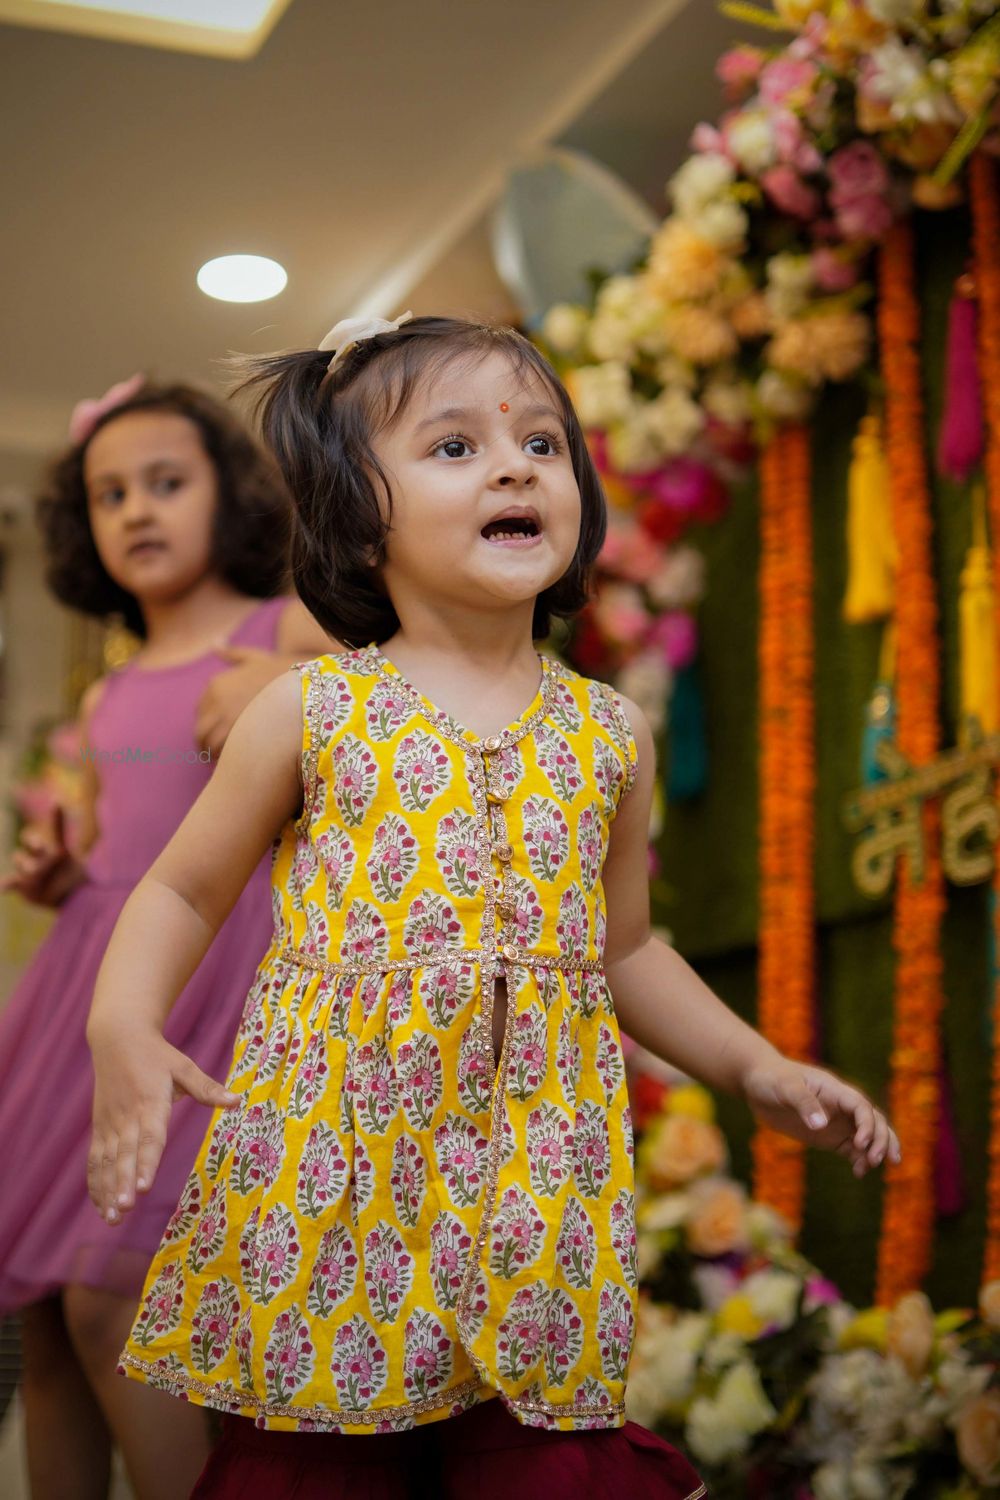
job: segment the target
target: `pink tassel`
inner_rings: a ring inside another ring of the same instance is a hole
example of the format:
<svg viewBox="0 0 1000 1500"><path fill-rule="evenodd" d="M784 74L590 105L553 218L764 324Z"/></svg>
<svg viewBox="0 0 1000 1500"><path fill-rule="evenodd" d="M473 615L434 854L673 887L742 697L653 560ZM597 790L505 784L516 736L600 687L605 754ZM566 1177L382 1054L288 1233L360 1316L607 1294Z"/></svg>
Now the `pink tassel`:
<svg viewBox="0 0 1000 1500"><path fill-rule="evenodd" d="M943 1060L939 1066L940 1114L935 1150L934 1171L936 1209L938 1217L952 1217L961 1213L967 1206L967 1202L951 1080Z"/></svg>
<svg viewBox="0 0 1000 1500"><path fill-rule="evenodd" d="M958 278L950 306L946 364L945 398L937 451L937 467L940 474L956 482L965 481L979 463L983 452L983 421L977 357L977 306L970 276Z"/></svg>

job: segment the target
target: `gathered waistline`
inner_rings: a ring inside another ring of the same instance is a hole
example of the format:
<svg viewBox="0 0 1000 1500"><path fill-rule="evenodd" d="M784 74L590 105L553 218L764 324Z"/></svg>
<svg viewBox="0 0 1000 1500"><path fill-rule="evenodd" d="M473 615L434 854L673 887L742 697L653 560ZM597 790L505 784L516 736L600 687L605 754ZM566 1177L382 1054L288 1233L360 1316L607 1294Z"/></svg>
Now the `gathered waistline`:
<svg viewBox="0 0 1000 1500"><path fill-rule="evenodd" d="M505 944L491 952L478 948L443 950L427 955L402 959L373 959L338 962L327 961L305 950L289 946L281 947L274 956L274 962L286 962L324 974L354 976L395 972L412 972L424 969L455 968L465 965L483 964L488 961L506 968L559 971L566 973L604 973L603 959L573 958L563 954L549 954L517 949Z"/></svg>

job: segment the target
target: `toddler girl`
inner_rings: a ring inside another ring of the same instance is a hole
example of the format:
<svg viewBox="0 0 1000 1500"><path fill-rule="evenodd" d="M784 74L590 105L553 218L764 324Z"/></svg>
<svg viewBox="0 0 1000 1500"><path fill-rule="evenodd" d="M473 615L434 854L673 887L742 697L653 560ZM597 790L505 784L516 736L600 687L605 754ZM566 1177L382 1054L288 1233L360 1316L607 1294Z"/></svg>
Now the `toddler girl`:
<svg viewBox="0 0 1000 1500"><path fill-rule="evenodd" d="M790 1062L736 1018L649 929L646 838L654 772L652 736L635 705L535 652L553 617L578 610L605 530L604 501L576 415L550 365L518 334L445 318L336 328L324 349L275 358L264 366L264 426L298 506L295 583L316 618L354 649L310 663L266 687L235 726L213 781L126 906L101 968L89 1030L98 1075L89 1183L96 1204L115 1223L154 1182L170 1093L186 1089L221 1106L153 1265L123 1360L125 1373L232 1415L195 1495L373 1495L584 1496L696 1497L705 1491L683 1457L623 1419L636 1290L631 1130L618 1029L715 1087L739 1091L767 1123L844 1152L862 1172L899 1148L884 1118L855 1090L824 1071ZM207 1078L160 1034L176 994L273 840L277 929L248 996L227 1089Z"/></svg>

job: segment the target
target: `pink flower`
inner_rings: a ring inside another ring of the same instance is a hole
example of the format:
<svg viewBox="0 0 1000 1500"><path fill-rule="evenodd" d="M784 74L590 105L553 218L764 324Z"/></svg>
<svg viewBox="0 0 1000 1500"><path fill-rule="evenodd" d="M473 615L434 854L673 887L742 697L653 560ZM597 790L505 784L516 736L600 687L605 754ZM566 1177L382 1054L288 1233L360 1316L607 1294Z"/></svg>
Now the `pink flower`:
<svg viewBox="0 0 1000 1500"><path fill-rule="evenodd" d="M827 165L831 186L830 198L835 207L840 203L862 198L885 195L889 186L889 174L881 155L873 144L865 140L856 140L832 154Z"/></svg>
<svg viewBox="0 0 1000 1500"><path fill-rule="evenodd" d="M780 211L792 217L807 220L813 219L819 213L821 200L818 193L804 182L798 172L791 165L781 164L766 170L759 181L766 194Z"/></svg>
<svg viewBox="0 0 1000 1500"><path fill-rule="evenodd" d="M837 227L846 240L863 239L878 240L887 232L893 221L893 211L886 198L875 196L853 198L835 205Z"/></svg>
<svg viewBox="0 0 1000 1500"><path fill-rule="evenodd" d="M830 293L837 293L848 289L856 284L859 272L857 262L840 255L834 250L824 246L814 251L811 258L812 267L817 285L823 291Z"/></svg>
<svg viewBox="0 0 1000 1500"><path fill-rule="evenodd" d="M749 45L741 45L730 49L720 57L716 65L716 76L723 85L729 100L739 101L751 91L760 74L766 55L763 49Z"/></svg>
<svg viewBox="0 0 1000 1500"><path fill-rule="evenodd" d="M806 1281L804 1308L807 1312L819 1306L838 1304L841 1300L840 1293L834 1284L820 1275L813 1275Z"/></svg>
<svg viewBox="0 0 1000 1500"><path fill-rule="evenodd" d="M657 647L673 671L679 671L691 664L697 652L698 639L697 628L693 616L683 610L667 611L657 619L647 638L647 644Z"/></svg>
<svg viewBox="0 0 1000 1500"><path fill-rule="evenodd" d="M814 62L808 59L790 57L786 52L779 55L766 64L760 72L758 90L762 102L777 106L800 106L805 102L818 76L818 70Z"/></svg>
<svg viewBox="0 0 1000 1500"><path fill-rule="evenodd" d="M732 160L732 155L727 146L724 136L716 127L702 121L695 128L692 134L690 144L693 151L697 152L723 155Z"/></svg>
<svg viewBox="0 0 1000 1500"><path fill-rule="evenodd" d="M673 512L690 517L702 512L714 497L714 489L720 483L714 472L707 465L688 459L676 459L648 478L648 489L658 502Z"/></svg>

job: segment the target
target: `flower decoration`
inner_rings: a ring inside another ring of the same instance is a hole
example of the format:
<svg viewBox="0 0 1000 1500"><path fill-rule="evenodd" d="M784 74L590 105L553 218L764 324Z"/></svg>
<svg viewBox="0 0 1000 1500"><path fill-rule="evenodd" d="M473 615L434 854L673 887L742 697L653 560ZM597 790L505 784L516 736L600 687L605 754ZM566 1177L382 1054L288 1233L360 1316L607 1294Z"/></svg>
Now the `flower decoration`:
<svg viewBox="0 0 1000 1500"><path fill-rule="evenodd" d="M690 155L668 184L669 212L640 267L597 284L592 306L559 304L545 316L538 337L567 380L609 492L614 524L596 579L597 606L584 617L568 652L580 666L634 688L660 726L678 664L656 642L655 617L662 608L646 577L633 576L638 553L652 577L664 571L692 525L720 520L741 467L777 426L807 419L827 382L848 382L864 372L874 348L869 269L874 250L912 206L947 207L965 191L958 170L973 147L1000 155L1000 17L996 0L774 0L774 10L751 4L724 4L727 13L783 34L776 46L735 46L716 67L727 105L717 121L696 126ZM672 606L692 615L699 594ZM604 589L613 591L609 607L600 607Z"/></svg>

